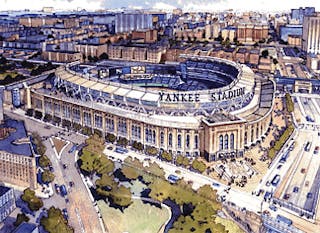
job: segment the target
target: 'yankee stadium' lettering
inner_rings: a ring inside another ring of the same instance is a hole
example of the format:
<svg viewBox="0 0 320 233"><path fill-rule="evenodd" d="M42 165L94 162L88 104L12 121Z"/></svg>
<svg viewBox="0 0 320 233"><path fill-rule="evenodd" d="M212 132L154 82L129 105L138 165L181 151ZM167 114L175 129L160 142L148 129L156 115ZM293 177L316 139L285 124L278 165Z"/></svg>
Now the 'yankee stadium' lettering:
<svg viewBox="0 0 320 233"><path fill-rule="evenodd" d="M159 92L160 101L163 102L181 103L190 102L200 102L200 93L171 93ZM206 96L203 98L205 99L209 99L207 100L213 102L227 100L239 97L244 95L245 93L245 87L243 87L233 90L232 90L216 93L217 92L209 93L207 98ZM201 95L207 95L205 93Z"/></svg>
<svg viewBox="0 0 320 233"><path fill-rule="evenodd" d="M165 102L199 102L200 100L200 94L198 93L169 93L159 92L160 101Z"/></svg>

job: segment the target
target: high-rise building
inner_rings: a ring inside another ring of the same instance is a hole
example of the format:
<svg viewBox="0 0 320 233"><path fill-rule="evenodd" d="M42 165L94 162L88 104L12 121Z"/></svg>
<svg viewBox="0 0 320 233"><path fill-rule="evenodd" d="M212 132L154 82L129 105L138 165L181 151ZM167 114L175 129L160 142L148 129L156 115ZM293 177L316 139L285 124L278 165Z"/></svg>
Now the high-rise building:
<svg viewBox="0 0 320 233"><path fill-rule="evenodd" d="M7 187L3 186L0 186L0 222L2 222L5 218L9 216L16 207L15 200L14 192L12 188Z"/></svg>
<svg viewBox="0 0 320 233"><path fill-rule="evenodd" d="M296 20L299 24L302 24L303 22L304 16L309 16L315 13L315 7L308 7L304 8L300 7L299 9L291 9L291 18L292 20Z"/></svg>
<svg viewBox="0 0 320 233"><path fill-rule="evenodd" d="M151 29L153 25L153 20L152 22L153 17L151 14L135 13L122 13L116 15L115 23L116 33L129 32L136 30L143 29Z"/></svg>
<svg viewBox="0 0 320 233"><path fill-rule="evenodd" d="M6 119L4 123L0 125L0 181L23 187L29 187L33 189L37 189L36 166L36 161L33 155L32 148L24 126L24 123L20 121L16 121L11 119Z"/></svg>
<svg viewBox="0 0 320 233"><path fill-rule="evenodd" d="M303 26L303 37L302 42L303 40L302 46L303 50L307 52L308 53L320 54L320 13L318 13L311 16L306 16L304 17Z"/></svg>

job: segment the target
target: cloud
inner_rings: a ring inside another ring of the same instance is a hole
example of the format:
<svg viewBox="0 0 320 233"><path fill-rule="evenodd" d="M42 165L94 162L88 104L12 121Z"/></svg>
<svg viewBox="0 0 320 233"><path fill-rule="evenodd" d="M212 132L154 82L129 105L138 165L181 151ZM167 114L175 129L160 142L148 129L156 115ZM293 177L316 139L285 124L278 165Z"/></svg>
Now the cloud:
<svg viewBox="0 0 320 233"><path fill-rule="evenodd" d="M172 5L162 2L157 2L153 7L153 9L159 9L168 10L172 10L177 8L176 6Z"/></svg>
<svg viewBox="0 0 320 233"><path fill-rule="evenodd" d="M31 9L35 10L40 9L45 6L51 6L57 9L72 10L70 9L85 8L83 9L93 10L105 8L109 9L130 8L153 8L170 10L174 8L181 8L185 10L190 10L213 11L228 9L245 10L266 10L264 11L273 10L284 10L288 11L292 8L295 8L309 6L313 6L320 10L320 0L240 0L161 0L159 3L159 0L32 0L30 5L30 1L22 0L0 0L0 10L12 10Z"/></svg>

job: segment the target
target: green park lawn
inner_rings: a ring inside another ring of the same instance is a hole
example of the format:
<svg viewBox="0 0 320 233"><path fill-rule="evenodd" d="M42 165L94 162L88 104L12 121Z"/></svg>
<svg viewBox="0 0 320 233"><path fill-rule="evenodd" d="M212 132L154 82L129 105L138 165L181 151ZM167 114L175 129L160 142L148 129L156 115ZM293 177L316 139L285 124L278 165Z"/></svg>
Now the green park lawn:
<svg viewBox="0 0 320 233"><path fill-rule="evenodd" d="M139 200L133 200L132 204L122 212L120 210L110 207L103 201L98 201L98 205L101 211L102 216L109 230L113 233L121 233L125 232L132 233L158 233L162 226L165 224L169 217L169 213L167 209L164 208L160 209L154 206L148 204L144 204Z"/></svg>
<svg viewBox="0 0 320 233"><path fill-rule="evenodd" d="M222 217L217 216L215 220L216 223L219 223L225 226L225 228L228 232L229 233L244 233L244 232L236 223L231 220L220 218Z"/></svg>

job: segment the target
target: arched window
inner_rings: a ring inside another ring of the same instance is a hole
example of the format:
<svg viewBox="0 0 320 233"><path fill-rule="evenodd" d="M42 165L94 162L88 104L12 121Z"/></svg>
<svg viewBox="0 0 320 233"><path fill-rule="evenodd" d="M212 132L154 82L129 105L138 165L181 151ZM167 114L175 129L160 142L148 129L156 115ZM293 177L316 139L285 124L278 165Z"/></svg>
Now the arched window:
<svg viewBox="0 0 320 233"><path fill-rule="evenodd" d="M247 132L245 132L244 137L244 143L246 146L247 142Z"/></svg>
<svg viewBox="0 0 320 233"><path fill-rule="evenodd" d="M256 131L256 139L260 138L259 137L259 126L257 124Z"/></svg>
<svg viewBox="0 0 320 233"><path fill-rule="evenodd" d="M186 135L186 148L189 148L190 146L190 135Z"/></svg>
<svg viewBox="0 0 320 233"><path fill-rule="evenodd" d="M194 141L195 147L195 149L198 149L198 143L199 145L198 140L198 135L195 135Z"/></svg>
<svg viewBox="0 0 320 233"><path fill-rule="evenodd" d="M150 128L148 134L148 139L151 144L152 141L152 131Z"/></svg>
<svg viewBox="0 0 320 233"><path fill-rule="evenodd" d="M149 139L149 130L147 129L145 129L145 138L146 142L150 142L148 141Z"/></svg>
<svg viewBox="0 0 320 233"><path fill-rule="evenodd" d="M223 150L223 137L221 134L219 137L219 150Z"/></svg>
<svg viewBox="0 0 320 233"><path fill-rule="evenodd" d="M181 148L181 135L179 134L177 139L178 143L178 148Z"/></svg>
<svg viewBox="0 0 320 233"><path fill-rule="evenodd" d="M155 130L153 130L152 137L152 143L155 144L156 140L156 134Z"/></svg>
<svg viewBox="0 0 320 233"><path fill-rule="evenodd" d="M230 149L233 150L234 150L234 136L233 132L230 136Z"/></svg>
<svg viewBox="0 0 320 233"><path fill-rule="evenodd" d="M227 133L224 138L224 149L227 150L229 149L229 137Z"/></svg>
<svg viewBox="0 0 320 233"><path fill-rule="evenodd" d="M254 140L254 129L252 125L251 134L251 144Z"/></svg>
<svg viewBox="0 0 320 233"><path fill-rule="evenodd" d="M172 146L172 133L169 133L168 139L168 143L171 148Z"/></svg>
<svg viewBox="0 0 320 233"><path fill-rule="evenodd" d="M161 132L160 135L160 144L163 145L164 143L164 132Z"/></svg>

